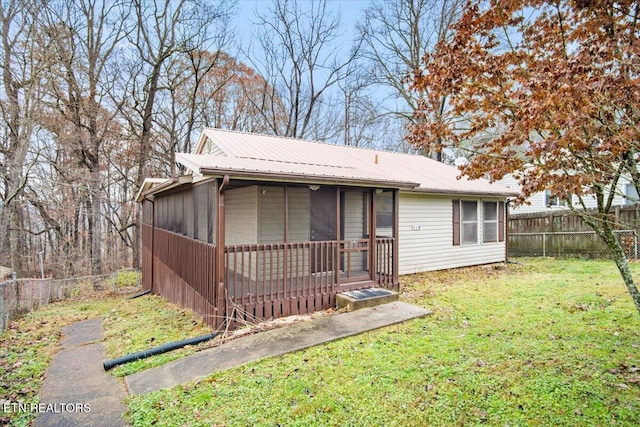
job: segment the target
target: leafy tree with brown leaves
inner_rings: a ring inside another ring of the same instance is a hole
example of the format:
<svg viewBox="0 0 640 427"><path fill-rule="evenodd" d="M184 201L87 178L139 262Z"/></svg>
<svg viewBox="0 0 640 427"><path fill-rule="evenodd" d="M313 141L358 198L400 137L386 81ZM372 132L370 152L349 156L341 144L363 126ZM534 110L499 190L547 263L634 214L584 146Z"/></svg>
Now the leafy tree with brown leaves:
<svg viewBox="0 0 640 427"><path fill-rule="evenodd" d="M565 200L569 208L582 218L606 243L639 312L640 298L621 245L614 232L612 203L621 178L628 179L638 187L640 175L638 169L640 130L640 55L639 33L640 3L632 0L555 0L493 0L489 2L469 3L462 17L453 27L454 38L438 46L434 53L425 55L422 68L415 71L413 89L423 94L417 117L433 117L441 94L450 94L444 114L426 123L412 126L411 142L418 146L427 146L439 137L456 143L471 142L474 148L472 160L461 171L471 178L488 177L495 181L510 173L522 187L519 204L533 193L545 190ZM586 198L596 198L597 209L586 210ZM577 196L578 203L572 203L572 195Z"/></svg>

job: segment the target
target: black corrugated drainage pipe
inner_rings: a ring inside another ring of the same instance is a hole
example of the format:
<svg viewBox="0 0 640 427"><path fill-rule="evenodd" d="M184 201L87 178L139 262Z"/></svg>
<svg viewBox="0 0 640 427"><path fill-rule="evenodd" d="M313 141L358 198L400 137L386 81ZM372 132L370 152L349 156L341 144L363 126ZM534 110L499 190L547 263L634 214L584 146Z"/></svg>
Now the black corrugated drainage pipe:
<svg viewBox="0 0 640 427"><path fill-rule="evenodd" d="M128 298L129 300L133 299L138 298L145 295L150 293L151 291L151 289L150 289L143 291Z"/></svg>
<svg viewBox="0 0 640 427"><path fill-rule="evenodd" d="M103 362L103 367L105 371L109 370L119 365L128 363L155 355L161 354L184 347L188 345L194 345L213 339L218 333L214 333L179 341L171 342L158 347L153 348L141 351Z"/></svg>

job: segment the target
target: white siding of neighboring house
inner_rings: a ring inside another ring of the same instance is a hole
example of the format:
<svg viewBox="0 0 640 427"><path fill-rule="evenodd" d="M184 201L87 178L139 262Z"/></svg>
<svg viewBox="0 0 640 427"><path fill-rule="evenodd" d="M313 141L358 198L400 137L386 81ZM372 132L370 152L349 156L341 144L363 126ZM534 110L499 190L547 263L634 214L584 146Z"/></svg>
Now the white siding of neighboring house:
<svg viewBox="0 0 640 427"><path fill-rule="evenodd" d="M532 213L541 212L550 212L558 210L566 210L567 206L547 206L547 202L545 196L545 192L539 192L531 195L527 200L529 203L516 207L510 206L509 210L510 214ZM629 180L622 178L618 184L616 193L613 205L623 205L628 202L624 196L626 190L626 186L629 182ZM518 192L520 191L520 186L516 180L509 175L496 183ZM595 198L590 196L584 197L586 208L595 208L597 207ZM572 199L574 206L580 206L579 200L577 196L573 196Z"/></svg>
<svg viewBox="0 0 640 427"><path fill-rule="evenodd" d="M401 193L399 211L399 274L405 274L505 261L505 242L481 243L453 246L453 218L452 197L432 196L408 193ZM478 242L482 242L482 204L478 203ZM461 197L460 200L475 200L467 197ZM485 199L490 202L498 199Z"/></svg>

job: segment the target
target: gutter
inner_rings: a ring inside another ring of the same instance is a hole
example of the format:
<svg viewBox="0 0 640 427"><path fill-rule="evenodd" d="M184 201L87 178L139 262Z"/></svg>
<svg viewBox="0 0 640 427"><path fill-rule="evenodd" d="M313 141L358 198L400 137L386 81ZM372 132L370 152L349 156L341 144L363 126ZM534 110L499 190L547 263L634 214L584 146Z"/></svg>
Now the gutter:
<svg viewBox="0 0 640 427"><path fill-rule="evenodd" d="M461 190L439 189L417 188L413 188L411 189L402 189L403 193L419 194L423 194L427 195L431 194L436 195L444 195L459 196L463 195L476 196L499 197L517 197L521 193L515 192L492 192L472 190Z"/></svg>
<svg viewBox="0 0 640 427"><path fill-rule="evenodd" d="M373 186L387 188L392 188L413 189L419 186L419 183L404 181L381 180L352 178L344 178L327 175L308 175L296 173L288 173L253 171L242 171L230 169L210 168L201 168L199 173L220 176L232 175L244 179L267 180L272 181L293 182L307 184L321 183L328 184L346 184L364 186Z"/></svg>

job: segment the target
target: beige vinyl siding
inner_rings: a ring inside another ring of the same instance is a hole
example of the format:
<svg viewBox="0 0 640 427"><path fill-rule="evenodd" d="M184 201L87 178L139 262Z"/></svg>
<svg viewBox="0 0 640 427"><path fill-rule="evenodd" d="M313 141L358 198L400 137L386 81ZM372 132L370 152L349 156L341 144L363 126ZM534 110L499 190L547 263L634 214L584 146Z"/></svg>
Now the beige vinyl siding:
<svg viewBox="0 0 640 427"><path fill-rule="evenodd" d="M505 242L481 243L453 246L453 237L452 198L441 196L431 196L407 193L401 193L399 211L399 274L405 274L504 261L505 257ZM478 209L478 222L482 225L482 210L479 202ZM482 231L480 226L478 242L483 240ZM483 199L461 198L465 200L475 200L482 201ZM488 201L497 199L484 199Z"/></svg>
<svg viewBox="0 0 640 427"><path fill-rule="evenodd" d="M308 188L296 187L290 187L287 189L288 195L289 221L288 242L310 242L310 191ZM288 254L290 258L289 261L289 274L295 276L310 276L311 272L309 249L304 249L300 248Z"/></svg>
<svg viewBox="0 0 640 427"><path fill-rule="evenodd" d="M225 246L255 244L257 240L258 228L257 224L258 192L258 186L252 186L234 189L230 189L225 192ZM230 255L229 258L228 268L238 273L248 277L250 271L255 271L255 253L244 252L244 254Z"/></svg>
<svg viewBox="0 0 640 427"><path fill-rule="evenodd" d="M285 210L285 205L284 188L278 187L261 186L258 196L259 198L259 217L258 221L259 237L259 243L269 243L284 242ZM288 242L308 242L310 231L310 200L309 189L293 187L287 189L288 195L289 219Z"/></svg>
<svg viewBox="0 0 640 427"><path fill-rule="evenodd" d="M260 243L284 243L285 209L284 187L260 186L258 196L258 209L259 213L258 226ZM289 223L288 242L309 242L310 221L309 210L310 201L309 188L288 188ZM284 263L285 253L283 249L278 249L262 251L259 257L258 277L261 281L264 276L269 277L273 271L275 277L282 278L284 274ZM289 276L294 277L310 274L310 269L308 249L300 248L292 248L287 252Z"/></svg>
<svg viewBox="0 0 640 427"><path fill-rule="evenodd" d="M234 189L230 189L225 192L225 245L254 244L257 242L257 202L258 186L252 186Z"/></svg>
<svg viewBox="0 0 640 427"><path fill-rule="evenodd" d="M273 243L284 242L285 212L285 206L284 187L259 186L258 203L259 218L258 216L259 243Z"/></svg>
<svg viewBox="0 0 640 427"><path fill-rule="evenodd" d="M308 242L310 239L310 191L308 188L288 187L289 223L288 238L289 242Z"/></svg>

